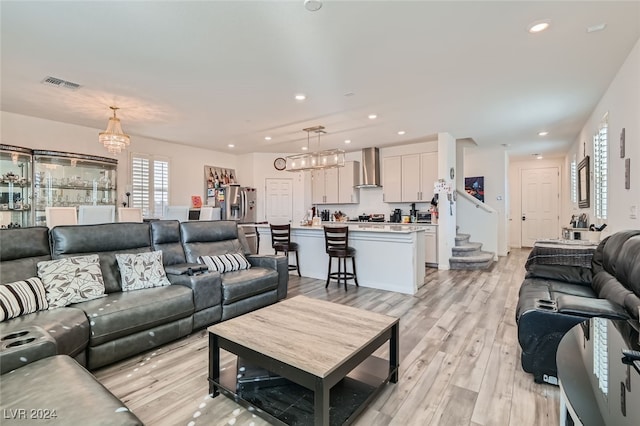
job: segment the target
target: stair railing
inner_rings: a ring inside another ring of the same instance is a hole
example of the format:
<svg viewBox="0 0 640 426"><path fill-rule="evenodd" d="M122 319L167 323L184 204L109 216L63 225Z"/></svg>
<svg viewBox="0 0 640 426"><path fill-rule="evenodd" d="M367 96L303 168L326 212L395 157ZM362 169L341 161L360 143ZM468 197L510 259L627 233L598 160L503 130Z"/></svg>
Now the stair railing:
<svg viewBox="0 0 640 426"><path fill-rule="evenodd" d="M457 189L457 224L461 233L470 234L471 236L470 240L476 242L483 243L482 250L494 253L494 260L497 260L499 226L498 228L499 215L496 210L460 189Z"/></svg>

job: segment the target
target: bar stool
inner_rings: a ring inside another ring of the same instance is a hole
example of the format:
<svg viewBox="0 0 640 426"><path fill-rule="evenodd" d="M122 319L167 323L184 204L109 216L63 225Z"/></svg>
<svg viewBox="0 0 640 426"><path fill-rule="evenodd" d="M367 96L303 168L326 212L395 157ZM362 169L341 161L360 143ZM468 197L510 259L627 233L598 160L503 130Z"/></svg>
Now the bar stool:
<svg viewBox="0 0 640 426"><path fill-rule="evenodd" d="M337 280L340 286L340 280L344 281L345 292L347 289L347 280L353 279L356 286L359 286L356 274L355 256L356 250L352 247L348 247L348 226L342 226L338 227L334 226L325 226L324 228L326 253L329 255L329 260L328 273L325 288L327 288L331 279ZM338 272L331 272L332 260L334 257L338 258ZM352 258L352 264L353 272L347 272L346 263L347 258Z"/></svg>
<svg viewBox="0 0 640 426"><path fill-rule="evenodd" d="M288 264L288 271L297 270L298 276L301 276L299 268L298 249L298 244L290 241L290 224L282 225L276 225L270 224L271 235L272 239L272 246L275 251L275 255L282 251L287 258L287 264L289 261L289 252L295 252L296 261L296 265Z"/></svg>

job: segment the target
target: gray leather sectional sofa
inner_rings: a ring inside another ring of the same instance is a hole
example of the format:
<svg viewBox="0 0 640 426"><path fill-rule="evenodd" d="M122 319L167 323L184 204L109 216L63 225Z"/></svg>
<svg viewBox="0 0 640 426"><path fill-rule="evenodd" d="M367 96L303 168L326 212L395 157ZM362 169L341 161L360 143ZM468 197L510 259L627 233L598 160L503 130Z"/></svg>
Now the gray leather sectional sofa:
<svg viewBox="0 0 640 426"><path fill-rule="evenodd" d="M556 351L562 337L573 327L591 317L600 317L612 319L629 320L637 324L640 306L640 230L620 231L604 239L598 246L593 254L590 268L561 265L545 265L529 270L520 289L516 315L519 342L522 349L521 362L524 370L533 374L535 382L545 382L557 384Z"/></svg>
<svg viewBox="0 0 640 426"><path fill-rule="evenodd" d="M3 410L28 408L39 402L48 401L47 407L59 402L58 415L80 414L78 389L94 389L94 404L109 408L94 410L95 423L135 424L140 421L124 407L114 410L110 408L123 405L98 383L90 383L93 377L88 373L67 374L69 370L92 370L132 356L187 335L195 330L276 302L287 295L288 274L285 256L259 256L249 254L243 235L233 221L204 221L200 222L157 221L148 223L118 223L95 225L61 226L51 229L40 227L0 230L0 285L38 276L37 263L43 261L92 254L98 254L106 296L60 308L40 311L0 322L0 339L1 405ZM172 285L122 292L116 253L132 254L149 252L161 249L165 271ZM248 269L222 273L203 271L204 266L194 264L200 255L219 255L228 253L243 253L252 267ZM67 393L67 398L54 398L41 393L51 385L43 383L59 383L58 392ZM15 380L18 376L32 377L28 380ZM71 422L80 419L68 417Z"/></svg>

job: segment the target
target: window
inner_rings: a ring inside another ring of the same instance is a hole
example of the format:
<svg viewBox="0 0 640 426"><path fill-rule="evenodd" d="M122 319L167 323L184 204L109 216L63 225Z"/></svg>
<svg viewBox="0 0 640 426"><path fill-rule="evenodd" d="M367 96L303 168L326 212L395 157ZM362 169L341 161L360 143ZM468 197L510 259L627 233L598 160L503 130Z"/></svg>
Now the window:
<svg viewBox="0 0 640 426"><path fill-rule="evenodd" d="M578 203L577 192L577 164L576 155L574 154L573 158L570 165L570 169L571 191L571 203Z"/></svg>
<svg viewBox="0 0 640 426"><path fill-rule="evenodd" d="M595 208L595 214L597 219L607 219L607 189L608 167L608 113L603 117L598 130L594 136L594 186Z"/></svg>
<svg viewBox="0 0 640 426"><path fill-rule="evenodd" d="M131 168L132 196L131 201L132 207L137 207L141 208L145 217L162 217L165 208L169 203L169 160L166 158L144 154L132 153L131 158Z"/></svg>

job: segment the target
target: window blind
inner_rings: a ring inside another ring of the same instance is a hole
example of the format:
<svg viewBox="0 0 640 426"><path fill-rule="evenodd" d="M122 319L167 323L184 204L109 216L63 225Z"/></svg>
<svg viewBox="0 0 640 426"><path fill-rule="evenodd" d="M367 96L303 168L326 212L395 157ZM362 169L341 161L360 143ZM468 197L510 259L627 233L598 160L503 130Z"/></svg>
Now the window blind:
<svg viewBox="0 0 640 426"><path fill-rule="evenodd" d="M607 219L607 208L608 160L608 113L603 119L598 130L594 136L594 187L595 209L595 214L597 219Z"/></svg>

